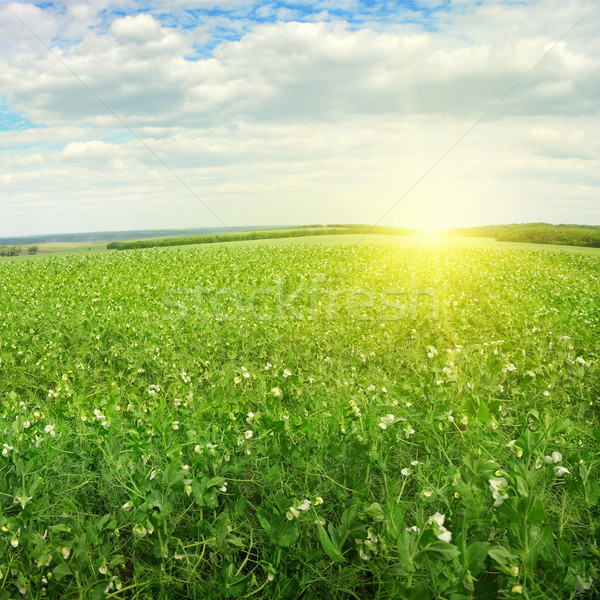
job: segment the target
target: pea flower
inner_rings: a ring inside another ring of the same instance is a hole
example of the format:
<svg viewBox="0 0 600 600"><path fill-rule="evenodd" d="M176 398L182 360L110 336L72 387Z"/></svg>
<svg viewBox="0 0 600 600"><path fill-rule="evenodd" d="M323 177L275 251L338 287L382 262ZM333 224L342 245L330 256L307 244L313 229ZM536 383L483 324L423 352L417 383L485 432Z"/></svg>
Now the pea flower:
<svg viewBox="0 0 600 600"><path fill-rule="evenodd" d="M553 451L555 452L552 452L551 456L546 456L545 459L548 464L555 464L561 461L563 457L561 453L557 451Z"/></svg>
<svg viewBox="0 0 600 600"><path fill-rule="evenodd" d="M292 520L299 517L300 513L296 507L292 506L291 506L286 513L286 518L291 521Z"/></svg>
<svg viewBox="0 0 600 600"><path fill-rule="evenodd" d="M430 517L428 522L435 525L434 529L437 531L435 533L439 540L447 542L450 542L452 538L452 533L444 527L445 516L437 512L432 516Z"/></svg>
<svg viewBox="0 0 600 600"><path fill-rule="evenodd" d="M13 450L15 448L5 443L3 445L2 455L6 457L7 456L8 456L9 451Z"/></svg>
<svg viewBox="0 0 600 600"><path fill-rule="evenodd" d="M22 509L24 509L28 501L32 499L32 497L28 497L24 494L21 496L17 496L13 499L13 503L16 504L21 504Z"/></svg>
<svg viewBox="0 0 600 600"><path fill-rule="evenodd" d="M495 507L499 506L509 497L507 493L508 484L507 480L503 477L494 477L489 480L490 485L489 488L493 495L494 501L495 499L494 505Z"/></svg>
<svg viewBox="0 0 600 600"><path fill-rule="evenodd" d="M382 417L380 417L380 423L379 421L378 425L380 428L385 430L390 425L394 422L395 418L394 414L389 414Z"/></svg>

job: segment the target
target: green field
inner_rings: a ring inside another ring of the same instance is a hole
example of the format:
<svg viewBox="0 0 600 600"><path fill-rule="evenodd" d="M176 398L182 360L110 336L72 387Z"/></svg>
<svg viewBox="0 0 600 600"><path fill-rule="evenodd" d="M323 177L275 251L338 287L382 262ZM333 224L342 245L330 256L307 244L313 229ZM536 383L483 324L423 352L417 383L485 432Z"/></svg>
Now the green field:
<svg viewBox="0 0 600 600"><path fill-rule="evenodd" d="M600 558L599 404L600 250L560 247L560 252L481 239L341 235L144 250L48 256L41 260L0 260L0 598L161 598L377 599L597 599Z"/></svg>

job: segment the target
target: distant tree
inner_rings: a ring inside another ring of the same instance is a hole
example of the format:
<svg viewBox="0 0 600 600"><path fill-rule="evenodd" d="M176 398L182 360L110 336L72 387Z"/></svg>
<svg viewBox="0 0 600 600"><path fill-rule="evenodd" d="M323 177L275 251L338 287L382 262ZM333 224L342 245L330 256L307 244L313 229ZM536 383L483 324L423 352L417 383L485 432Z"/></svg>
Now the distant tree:
<svg viewBox="0 0 600 600"><path fill-rule="evenodd" d="M37 245L32 245L34 246L30 246L27 251L29 255L35 255L39 250L39 249Z"/></svg>
<svg viewBox="0 0 600 600"><path fill-rule="evenodd" d="M8 246L0 246L0 257L3 257L8 256L8 250L9 252Z"/></svg>
<svg viewBox="0 0 600 600"><path fill-rule="evenodd" d="M15 256L19 255L21 251L21 247L19 246L10 246L9 249L8 256Z"/></svg>

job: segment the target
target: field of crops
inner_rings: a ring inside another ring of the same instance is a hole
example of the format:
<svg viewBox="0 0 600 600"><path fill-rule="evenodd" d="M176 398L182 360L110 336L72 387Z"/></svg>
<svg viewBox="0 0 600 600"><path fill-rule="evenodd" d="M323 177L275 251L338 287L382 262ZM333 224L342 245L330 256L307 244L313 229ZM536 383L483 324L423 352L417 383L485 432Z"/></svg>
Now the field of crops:
<svg viewBox="0 0 600 600"><path fill-rule="evenodd" d="M600 593L599 422L600 256L481 248L417 248L370 245L294 244L147 250L2 261L0 275L0 599L192 598L347 599L534 599L597 598Z"/></svg>

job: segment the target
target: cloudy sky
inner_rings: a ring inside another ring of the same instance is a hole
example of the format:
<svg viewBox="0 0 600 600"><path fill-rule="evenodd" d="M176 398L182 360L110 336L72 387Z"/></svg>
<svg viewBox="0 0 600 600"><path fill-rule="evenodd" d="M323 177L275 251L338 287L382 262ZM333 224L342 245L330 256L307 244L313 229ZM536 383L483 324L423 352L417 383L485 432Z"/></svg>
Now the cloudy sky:
<svg viewBox="0 0 600 600"><path fill-rule="evenodd" d="M600 224L600 2L596 0L288 0L284 2L233 0L0 2L0 236L104 230L346 222L377 223L415 227L444 227L536 221Z"/></svg>

